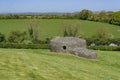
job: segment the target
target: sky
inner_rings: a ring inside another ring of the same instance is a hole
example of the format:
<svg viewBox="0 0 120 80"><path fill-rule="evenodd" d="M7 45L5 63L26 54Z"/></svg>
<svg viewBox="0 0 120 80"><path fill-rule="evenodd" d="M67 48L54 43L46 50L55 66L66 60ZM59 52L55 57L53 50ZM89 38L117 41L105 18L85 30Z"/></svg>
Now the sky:
<svg viewBox="0 0 120 80"><path fill-rule="evenodd" d="M94 11L100 11L104 10L109 11L116 11L120 10L120 0L0 0L0 13L6 13L21 12L77 12L82 10L83 9L88 9Z"/></svg>

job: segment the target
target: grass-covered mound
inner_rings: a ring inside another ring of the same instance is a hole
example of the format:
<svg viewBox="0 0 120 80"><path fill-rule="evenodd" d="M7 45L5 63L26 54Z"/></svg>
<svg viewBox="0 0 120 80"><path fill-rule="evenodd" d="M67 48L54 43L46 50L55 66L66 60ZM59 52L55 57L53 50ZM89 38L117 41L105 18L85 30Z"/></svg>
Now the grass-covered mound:
<svg viewBox="0 0 120 80"><path fill-rule="evenodd" d="M119 59L120 61L120 56L119 52L105 51L98 51L98 60L92 60L81 58L68 54L59 54L53 53L48 50L41 50L39 49L35 50L27 49L29 50L23 49L0 49L0 80L119 80L120 78L120 64Z"/></svg>
<svg viewBox="0 0 120 80"><path fill-rule="evenodd" d="M112 37L116 38L120 38L120 26L113 25L105 23L96 22L88 21L73 19L74 20L64 19L41 19L35 20L35 23L34 20L24 19L9 19L7 20L0 20L0 32L6 35L7 36L9 36L9 33L12 31L18 31L16 30L23 31L28 31L28 27L30 27L30 23L33 21L34 24L38 26L39 26L39 32L40 36L39 34L40 39L51 38L49 37L59 36L63 36L63 33L65 26L69 25L69 23L73 26L77 25L78 31L79 32L78 37L82 36L83 37L88 37L94 34L95 34L96 30L101 29L99 28L104 28L108 29L109 33L113 34L112 35Z"/></svg>

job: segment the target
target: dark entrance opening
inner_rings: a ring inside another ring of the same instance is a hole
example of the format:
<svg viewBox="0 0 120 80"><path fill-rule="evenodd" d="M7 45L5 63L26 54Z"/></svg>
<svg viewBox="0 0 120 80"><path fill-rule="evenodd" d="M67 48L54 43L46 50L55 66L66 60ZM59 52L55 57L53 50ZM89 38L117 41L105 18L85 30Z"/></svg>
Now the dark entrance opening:
<svg viewBox="0 0 120 80"><path fill-rule="evenodd" d="M63 49L66 50L66 46L63 46Z"/></svg>

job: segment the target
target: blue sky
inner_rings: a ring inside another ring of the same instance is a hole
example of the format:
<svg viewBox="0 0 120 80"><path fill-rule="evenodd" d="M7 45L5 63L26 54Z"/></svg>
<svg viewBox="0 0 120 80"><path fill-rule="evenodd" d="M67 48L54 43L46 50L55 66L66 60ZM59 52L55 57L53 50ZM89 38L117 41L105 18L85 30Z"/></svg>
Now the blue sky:
<svg viewBox="0 0 120 80"><path fill-rule="evenodd" d="M15 12L72 12L79 11L83 9L88 9L94 11L99 11L103 10L110 11L116 11L120 10L120 0L0 0L0 13L10 12L8 13Z"/></svg>

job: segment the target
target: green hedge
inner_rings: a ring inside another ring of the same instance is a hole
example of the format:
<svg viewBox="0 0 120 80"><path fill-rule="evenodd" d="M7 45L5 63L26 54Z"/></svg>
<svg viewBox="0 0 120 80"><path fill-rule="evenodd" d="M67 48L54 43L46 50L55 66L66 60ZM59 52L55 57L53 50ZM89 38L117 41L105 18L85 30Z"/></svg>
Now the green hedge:
<svg viewBox="0 0 120 80"><path fill-rule="evenodd" d="M48 44L21 44L7 43L0 43L0 48L9 48L22 49L50 49L50 45ZM88 46L89 49L97 50L110 51L120 51L120 46Z"/></svg>
<svg viewBox="0 0 120 80"><path fill-rule="evenodd" d="M89 49L97 50L110 51L120 51L120 46L88 46Z"/></svg>
<svg viewBox="0 0 120 80"><path fill-rule="evenodd" d="M9 48L22 49L49 49L49 47L50 49L49 44L19 44L5 43L0 43L0 48Z"/></svg>

